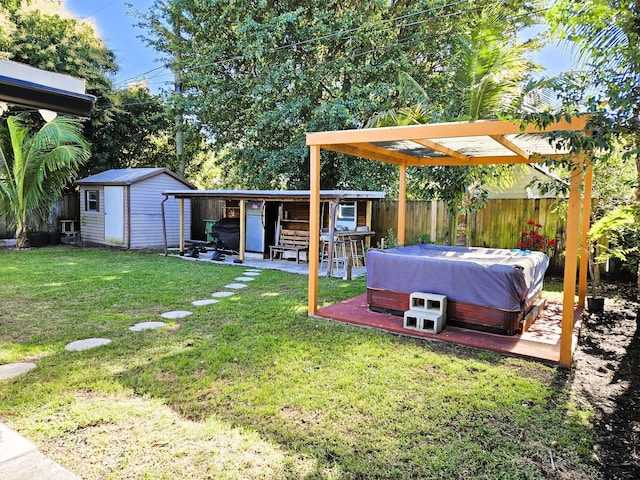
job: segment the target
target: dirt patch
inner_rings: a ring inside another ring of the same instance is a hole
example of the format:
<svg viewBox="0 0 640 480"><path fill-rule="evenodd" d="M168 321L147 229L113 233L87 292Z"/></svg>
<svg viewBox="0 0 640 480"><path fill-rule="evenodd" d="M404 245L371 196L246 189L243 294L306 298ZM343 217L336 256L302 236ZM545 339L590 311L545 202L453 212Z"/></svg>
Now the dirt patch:
<svg viewBox="0 0 640 480"><path fill-rule="evenodd" d="M578 348L575 355L570 384L571 391L579 401L592 406L596 412L594 458L604 480L639 479L640 475L640 307L637 288L632 284L604 284L605 312L597 314L589 313L585 314Z"/></svg>

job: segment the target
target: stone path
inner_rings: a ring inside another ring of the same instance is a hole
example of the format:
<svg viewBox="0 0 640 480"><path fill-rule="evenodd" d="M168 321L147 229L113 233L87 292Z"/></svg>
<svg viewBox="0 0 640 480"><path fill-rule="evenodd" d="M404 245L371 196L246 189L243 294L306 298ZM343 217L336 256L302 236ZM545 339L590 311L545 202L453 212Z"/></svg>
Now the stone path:
<svg viewBox="0 0 640 480"><path fill-rule="evenodd" d="M81 480L79 477L41 454L33 444L15 432L0 423L0 480L38 480L42 479L57 480ZM35 363L27 362L17 362L0 366L0 380L10 379L28 372L38 367ZM66 351L73 352L86 350L110 344L112 339L104 338L88 338L71 342L64 347ZM204 306L218 303L220 299L233 296L237 292L224 290L212 293L213 298L197 300L190 302L195 306ZM140 322L131 326L128 330L136 332L165 327L166 323L161 321ZM252 282L262 271L255 269L246 269L241 276L234 278L238 282ZM161 318L172 319L186 318L194 312L184 310L175 310L160 314ZM246 283L230 283L224 287L231 290L239 290L247 287Z"/></svg>
<svg viewBox="0 0 640 480"><path fill-rule="evenodd" d="M144 330L160 328L166 326L165 322L158 321L156 322L142 322L134 325L130 327L129 328L130 331L140 331Z"/></svg>
<svg viewBox="0 0 640 480"><path fill-rule="evenodd" d="M111 340L106 338L87 338L89 339L78 340L70 343L65 346L65 350L70 351L81 351L93 348L111 343Z"/></svg>
<svg viewBox="0 0 640 480"><path fill-rule="evenodd" d="M0 365L0 380L9 379L18 376L36 368L36 364L29 362L18 362L10 364Z"/></svg>

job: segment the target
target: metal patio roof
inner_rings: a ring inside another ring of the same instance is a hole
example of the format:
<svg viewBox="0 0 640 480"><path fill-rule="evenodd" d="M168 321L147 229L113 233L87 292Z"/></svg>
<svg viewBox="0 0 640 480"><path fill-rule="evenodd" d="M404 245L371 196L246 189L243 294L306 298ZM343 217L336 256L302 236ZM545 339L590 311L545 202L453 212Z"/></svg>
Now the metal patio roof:
<svg viewBox="0 0 640 480"><path fill-rule="evenodd" d="M273 201L296 200L309 200L310 196L310 190L173 190L163 192L164 195L179 198L192 198L199 197L220 198L230 200L269 200ZM322 201L338 199L351 200L368 200L383 199L386 192L376 191L329 190L320 190L320 197Z"/></svg>

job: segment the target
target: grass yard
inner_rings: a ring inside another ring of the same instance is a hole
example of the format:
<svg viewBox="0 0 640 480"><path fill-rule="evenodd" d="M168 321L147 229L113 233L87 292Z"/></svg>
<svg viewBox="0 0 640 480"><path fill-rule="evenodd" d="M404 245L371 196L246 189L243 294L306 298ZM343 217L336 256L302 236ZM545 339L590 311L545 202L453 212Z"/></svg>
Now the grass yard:
<svg viewBox="0 0 640 480"><path fill-rule="evenodd" d="M241 267L166 258L156 253L126 252L58 247L24 251L0 250L0 364L17 361L35 361L38 367L25 375L0 382L0 420L29 438L46 454L86 479L403 479L482 479L593 478L591 459L593 439L592 412L577 406L565 389L568 373L540 364L443 343L411 339L306 316L307 277L266 270L244 289L214 305L195 307L190 302L209 298L244 271ZM320 282L320 307L365 292L364 278L350 282L323 278ZM194 314L158 330L132 332L127 328L136 323L161 320L161 312L190 309ZM110 337L112 344L81 352L65 352L66 343L90 337Z"/></svg>

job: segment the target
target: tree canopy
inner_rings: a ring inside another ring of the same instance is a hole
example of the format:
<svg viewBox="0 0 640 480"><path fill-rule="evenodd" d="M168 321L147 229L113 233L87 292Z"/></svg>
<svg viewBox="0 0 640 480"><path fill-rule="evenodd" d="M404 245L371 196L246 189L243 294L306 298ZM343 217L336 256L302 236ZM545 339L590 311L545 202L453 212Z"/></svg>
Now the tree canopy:
<svg viewBox="0 0 640 480"><path fill-rule="evenodd" d="M400 73L398 85L398 98L399 108L375 113L367 125L373 127L432 123L444 121L495 119L503 112L518 108L526 80L537 67L527 56L537 46L537 42L517 40L515 33L504 32L503 25L510 14L509 10L501 5L492 5L471 13L465 30L457 30L458 40L452 53L451 69L452 73L452 86L446 98L435 98L405 71ZM444 200L452 216L474 210L484 205L488 197L488 187L512 181L512 168L508 166L460 166L443 167L413 167L408 169L407 194L415 198Z"/></svg>
<svg viewBox="0 0 640 480"><path fill-rule="evenodd" d="M640 236L640 143L640 52L638 45L640 38L640 1L634 0L623 2L616 0L591 0L580 2L561 0L556 3L549 13L549 19L555 32L564 40L575 48L584 63L584 71L574 76L560 92L567 103L575 107L576 99L582 103L581 107L591 113L594 139L588 148L597 148L600 153L596 158L604 162L620 161L615 154L619 150L623 151L622 159L635 164L635 202L631 205L610 205L612 210L603 213L603 217L597 225L600 236L606 230L613 254L619 254L630 270L636 267L640 286L640 249L637 242Z"/></svg>
<svg viewBox="0 0 640 480"><path fill-rule="evenodd" d="M173 61L173 68L181 73L182 105L185 115L197 117L212 142L229 186L241 185L247 188L308 188L308 153L305 147L305 133L311 131L360 128L374 112L395 106L397 76L400 71L407 72L429 91L431 98L447 98L454 81L453 54L462 38L454 33L467 29L470 14L493 2L389 1L252 1L156 0L150 12L151 18L144 23L149 30L149 42ZM389 166L345 159L342 155L327 153L323 160L321 183L323 188L392 188L394 174ZM535 21L536 2L508 1L509 15L505 16L499 35L514 35L516 30Z"/></svg>

